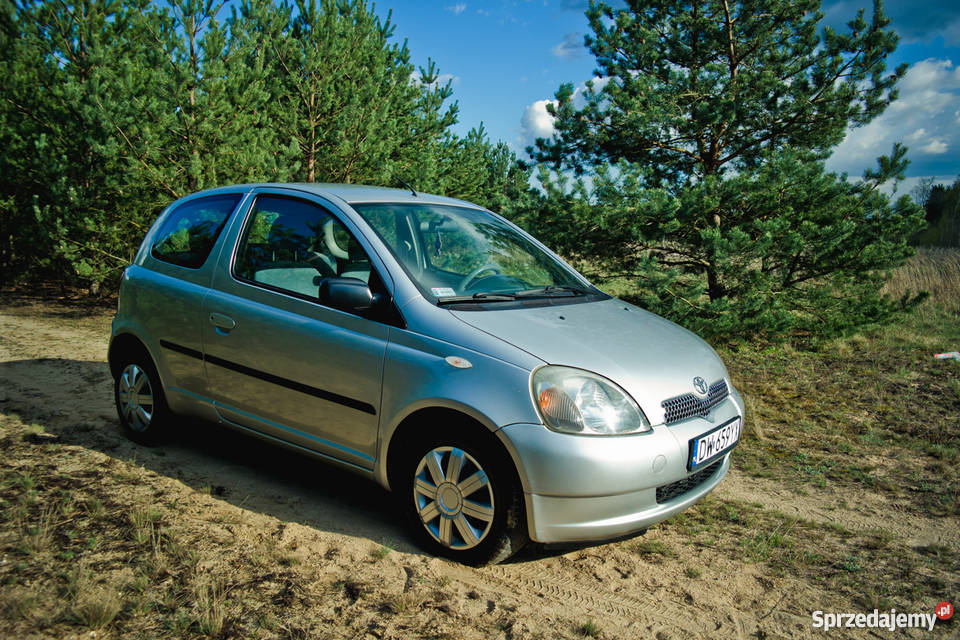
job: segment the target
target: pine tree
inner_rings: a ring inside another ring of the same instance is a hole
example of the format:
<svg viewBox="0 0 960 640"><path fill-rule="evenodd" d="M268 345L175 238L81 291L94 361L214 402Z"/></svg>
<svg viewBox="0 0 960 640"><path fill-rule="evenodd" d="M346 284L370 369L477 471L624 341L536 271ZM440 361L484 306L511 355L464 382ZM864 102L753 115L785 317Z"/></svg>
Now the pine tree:
<svg viewBox="0 0 960 640"><path fill-rule="evenodd" d="M2 161L3 196L11 205L3 226L16 246L16 260L22 263L19 267L45 274L69 274L88 283L94 293L105 278L116 277L135 251L136 239L146 230L150 213L130 215L131 206L137 211L139 194L122 189L127 182L116 122L129 118L136 107L127 97L143 90L145 78L135 72L140 58L149 50L149 42L139 28L140 18L154 12L147 0L82 1L70 4L35 2L18 4L15 15L16 33L13 54L5 71L9 89L5 97L1 138L10 146Z"/></svg>
<svg viewBox="0 0 960 640"><path fill-rule="evenodd" d="M163 202L206 188L241 182L284 181L293 176L297 166L294 145L281 138L272 120L270 81L255 43L244 37L243 29L234 30L236 16L222 23L218 18L224 3L211 0L173 0L161 13L143 22L155 45L152 54L157 57L144 62L151 76L151 89L144 96L132 95L139 107L137 119L117 127L122 131L132 175L149 183Z"/></svg>
<svg viewBox="0 0 960 640"><path fill-rule="evenodd" d="M922 182L915 190L914 197L920 196L919 204L923 206L929 227L912 239L914 245L953 247L960 247L960 178L956 178L950 187L942 184L934 184L932 179Z"/></svg>
<svg viewBox="0 0 960 640"><path fill-rule="evenodd" d="M437 84L435 66L422 71L417 82L406 44L389 43L394 30L389 17L382 22L365 1L298 0L295 6L245 2L232 27L263 54L265 73L274 80L272 114L281 138L296 141L300 165L295 177L303 181L391 183L394 175L414 165L422 149L441 136L456 120L456 105L444 106L452 91L449 84Z"/></svg>
<svg viewBox="0 0 960 640"><path fill-rule="evenodd" d="M31 200L25 184L31 181L31 159L35 154L30 145L37 137L37 122L30 117L31 98L32 92L28 78L37 71L40 59L36 51L30 49L22 36L17 19L18 11L12 0L0 0L0 74L6 81L0 104L0 147L4 150L0 157L0 284L4 284L16 274L36 272L40 266L31 254L30 246L42 243L38 229L30 209Z"/></svg>
<svg viewBox="0 0 960 640"><path fill-rule="evenodd" d="M530 172L519 165L515 156L503 142L491 143L483 124L469 131L465 137L459 137L448 131L443 137L419 152L421 159L406 172L409 181L417 185L420 190L468 200L496 211L508 211L514 209L529 189L528 185Z"/></svg>
<svg viewBox="0 0 960 640"><path fill-rule="evenodd" d="M533 157L560 175L543 172L547 197L527 222L560 235L558 247L586 261L595 272L636 278L644 304L710 333L834 332L888 315L896 305L878 295L883 273L910 254L905 242L923 223L918 207L906 196L894 203L878 192L883 181L903 177L906 150L899 146L858 184L825 172L823 161L851 127L868 123L896 98L895 86L906 66L887 73L885 61L898 42L877 0L870 22L861 10L842 33L819 25L819 0L629 0L623 11L593 1L587 13L593 32L585 41L597 60L596 78L581 91L566 83L556 93L556 137L538 141ZM548 224L549 211L574 211L576 226ZM566 174L589 174L591 181L568 184Z"/></svg>

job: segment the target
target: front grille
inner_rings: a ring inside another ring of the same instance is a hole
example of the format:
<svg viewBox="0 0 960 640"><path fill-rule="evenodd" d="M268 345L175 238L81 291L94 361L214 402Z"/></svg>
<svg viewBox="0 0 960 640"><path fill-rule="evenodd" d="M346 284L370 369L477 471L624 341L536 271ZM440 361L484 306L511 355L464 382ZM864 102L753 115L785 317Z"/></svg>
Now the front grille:
<svg viewBox="0 0 960 640"><path fill-rule="evenodd" d="M661 404L665 411L665 424L669 425L694 416L705 417L712 408L723 400L730 394L725 380L721 379L711 384L709 388L707 398L701 399L692 393L688 393L665 400Z"/></svg>
<svg viewBox="0 0 960 640"><path fill-rule="evenodd" d="M656 501L661 504L669 501L687 492L692 490L704 482L712 476L714 472L718 470L723 461L723 456L720 459L706 467L685 478L675 482L661 486L656 489Z"/></svg>

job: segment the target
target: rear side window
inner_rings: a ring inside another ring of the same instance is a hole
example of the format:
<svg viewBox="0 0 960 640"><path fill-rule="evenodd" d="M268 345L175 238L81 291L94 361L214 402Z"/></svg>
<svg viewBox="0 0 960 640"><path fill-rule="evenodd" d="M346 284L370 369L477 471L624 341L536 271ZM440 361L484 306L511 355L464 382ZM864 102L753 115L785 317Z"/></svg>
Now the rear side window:
<svg viewBox="0 0 960 640"><path fill-rule="evenodd" d="M239 202L242 194L226 194L195 199L180 205L169 214L157 234L157 239L152 248L152 255L157 259L177 265L194 269L202 266L208 257L222 229L227 218Z"/></svg>

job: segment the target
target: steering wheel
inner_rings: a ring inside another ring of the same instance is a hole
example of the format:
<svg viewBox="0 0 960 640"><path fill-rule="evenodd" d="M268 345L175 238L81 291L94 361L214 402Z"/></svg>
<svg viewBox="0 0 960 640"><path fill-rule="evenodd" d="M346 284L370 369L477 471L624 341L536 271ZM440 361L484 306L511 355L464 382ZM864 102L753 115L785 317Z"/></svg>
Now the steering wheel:
<svg viewBox="0 0 960 640"><path fill-rule="evenodd" d="M464 277L459 284L459 289L464 292L470 284L477 280L479 275L488 271L492 271L491 275L497 275L501 273L500 268L495 264L491 263L487 263L473 270Z"/></svg>

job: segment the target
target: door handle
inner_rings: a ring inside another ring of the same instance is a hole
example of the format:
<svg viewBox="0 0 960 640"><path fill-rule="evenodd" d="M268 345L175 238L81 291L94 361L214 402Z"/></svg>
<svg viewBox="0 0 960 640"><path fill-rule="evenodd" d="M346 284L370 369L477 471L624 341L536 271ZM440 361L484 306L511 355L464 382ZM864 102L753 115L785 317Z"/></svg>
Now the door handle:
<svg viewBox="0 0 960 640"><path fill-rule="evenodd" d="M216 329L220 333L224 334L235 328L237 324L235 320L223 314L214 312L210 314L209 319L211 323Z"/></svg>

